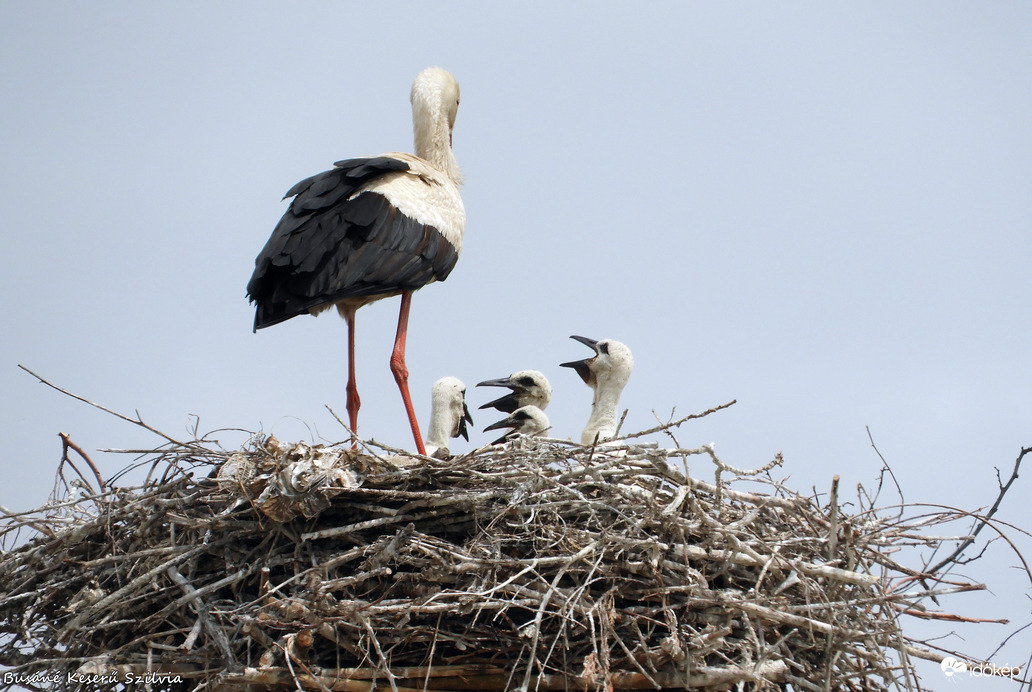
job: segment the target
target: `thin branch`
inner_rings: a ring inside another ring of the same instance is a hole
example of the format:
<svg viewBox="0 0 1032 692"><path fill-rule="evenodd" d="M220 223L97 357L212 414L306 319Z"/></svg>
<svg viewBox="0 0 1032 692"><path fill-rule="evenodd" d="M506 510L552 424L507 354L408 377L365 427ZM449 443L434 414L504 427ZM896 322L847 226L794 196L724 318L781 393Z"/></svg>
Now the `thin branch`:
<svg viewBox="0 0 1032 692"><path fill-rule="evenodd" d="M1022 449L1015 462L1011 475L1006 484L1000 486L1000 491L993 505L985 515L977 517L978 523L971 535L966 539L948 556L925 571L933 575L950 563L954 562L957 557L962 554L965 549L972 544L977 536L1001 506L1004 496L1018 477L1020 465L1026 454L1032 452L1032 447Z"/></svg>
<svg viewBox="0 0 1032 692"><path fill-rule="evenodd" d="M84 452L80 446L73 442L66 433L61 432L59 435L63 443L62 459L68 462L74 469L75 467L68 458L68 448L74 450L89 466L98 482L100 491L107 492L107 487L101 475L99 470L89 456ZM79 474L85 483L86 479Z"/></svg>
<svg viewBox="0 0 1032 692"><path fill-rule="evenodd" d="M203 450L199 445L192 443L183 443L173 438L144 422L137 411L137 418L132 418L96 403L66 390L50 382L23 365L19 364L18 367L37 379L41 383L65 395L82 402L125 421L141 427L178 446Z"/></svg>
<svg viewBox="0 0 1032 692"><path fill-rule="evenodd" d="M872 447L881 461L883 466L881 475L879 479L879 484L872 501L876 501L880 494L884 472L888 473L894 484L901 501L904 501L903 493L891 467L874 442L873 437L869 426L864 426Z"/></svg>
<svg viewBox="0 0 1032 692"><path fill-rule="evenodd" d="M691 414L675 421L672 421L637 433L626 435L619 439L623 440L634 439L658 432L664 431L670 428L675 428L688 421L704 417L716 412L727 408L737 403L737 399L711 408L696 414Z"/></svg>

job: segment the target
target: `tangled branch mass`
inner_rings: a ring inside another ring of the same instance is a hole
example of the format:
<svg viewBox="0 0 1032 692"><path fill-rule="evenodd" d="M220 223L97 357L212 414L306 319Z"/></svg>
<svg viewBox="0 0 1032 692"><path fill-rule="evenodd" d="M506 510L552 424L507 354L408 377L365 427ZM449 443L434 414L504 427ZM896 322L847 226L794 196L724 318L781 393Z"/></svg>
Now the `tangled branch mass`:
<svg viewBox="0 0 1032 692"><path fill-rule="evenodd" d="M109 690L113 679L127 689L309 689L328 690L739 689L860 690L905 689L912 685L912 657L943 658L907 638L898 617L932 595L985 587L936 579L899 565L889 556L906 546L947 515L913 524L868 508L851 516L769 481L737 491L738 470L726 468L712 483L690 473L717 460L711 449L665 449L636 437L597 449L557 440L526 438L445 460L352 450L348 445L311 446L257 435L236 452L199 442L168 444L148 454L156 478L137 488L94 488L82 481L69 484L67 496L33 513L8 517L0 531L6 543L29 528L34 535L0 557L0 663L22 680L60 678L35 689Z"/></svg>

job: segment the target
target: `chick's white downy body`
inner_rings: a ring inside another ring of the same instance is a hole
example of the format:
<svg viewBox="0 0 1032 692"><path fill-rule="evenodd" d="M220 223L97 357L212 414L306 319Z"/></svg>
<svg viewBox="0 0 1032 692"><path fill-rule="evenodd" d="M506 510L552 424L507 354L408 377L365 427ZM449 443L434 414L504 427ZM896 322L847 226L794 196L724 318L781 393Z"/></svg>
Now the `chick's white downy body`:
<svg viewBox="0 0 1032 692"><path fill-rule="evenodd" d="M441 456L450 455L449 440L460 436L468 440L467 422L472 423L465 400L465 385L455 377L444 377L435 382L432 391L431 411L426 446L427 456Z"/></svg>

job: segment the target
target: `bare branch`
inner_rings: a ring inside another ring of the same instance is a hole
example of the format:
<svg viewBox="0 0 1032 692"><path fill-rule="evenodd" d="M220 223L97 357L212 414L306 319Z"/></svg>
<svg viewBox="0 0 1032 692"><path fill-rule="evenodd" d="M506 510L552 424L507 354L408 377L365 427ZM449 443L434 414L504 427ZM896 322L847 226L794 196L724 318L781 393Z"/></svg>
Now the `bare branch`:
<svg viewBox="0 0 1032 692"><path fill-rule="evenodd" d="M994 503L985 515L976 517L977 524L970 536L966 539L948 556L926 570L929 574L934 574L953 562L972 544L977 536L999 509L1006 493L1017 479L1020 465L1026 454L1032 452L1032 447L1022 449L1015 461L1011 475L1006 483L1000 487L1000 491Z"/></svg>

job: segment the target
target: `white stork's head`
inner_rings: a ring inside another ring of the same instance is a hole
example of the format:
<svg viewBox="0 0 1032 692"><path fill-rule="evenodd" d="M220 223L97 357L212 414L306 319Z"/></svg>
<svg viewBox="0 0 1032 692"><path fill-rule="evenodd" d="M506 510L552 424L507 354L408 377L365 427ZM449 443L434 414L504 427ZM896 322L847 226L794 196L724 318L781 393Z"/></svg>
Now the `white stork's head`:
<svg viewBox="0 0 1032 692"><path fill-rule="evenodd" d="M550 427L550 422L546 415L536 406L528 405L517 409L504 419L486 427L484 431L509 428L511 430L491 444L501 444L515 434L521 434L529 436L542 436Z"/></svg>
<svg viewBox="0 0 1032 692"><path fill-rule="evenodd" d="M512 412L521 406L532 405L544 410L550 402L551 386L544 374L536 370L522 370L511 374L507 377L480 382L476 386L497 386L512 389L511 393L480 406L481 409L492 408L506 412Z"/></svg>
<svg viewBox="0 0 1032 692"><path fill-rule="evenodd" d="M413 112L413 122L415 142L415 154L444 172L457 184L461 183L462 177L451 148L453 131L460 99L460 92L458 83L452 74L440 67L430 67L419 73L413 83L410 96Z"/></svg>
<svg viewBox="0 0 1032 692"><path fill-rule="evenodd" d="M595 340L580 336L570 336L595 351L595 355L586 359L561 364L562 367L572 367L587 385L596 390L613 390L619 393L626 384L633 369L633 357L629 348L622 343L611 339Z"/></svg>
<svg viewBox="0 0 1032 692"><path fill-rule="evenodd" d="M435 382L432 389L431 416L426 444L427 455L434 456L438 451L444 454L450 454L448 447L449 438L463 437L468 440L467 422L473 424L465 402L465 385L455 377L444 377Z"/></svg>

